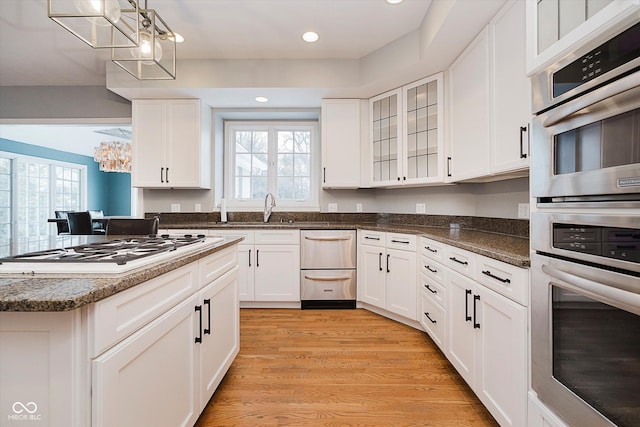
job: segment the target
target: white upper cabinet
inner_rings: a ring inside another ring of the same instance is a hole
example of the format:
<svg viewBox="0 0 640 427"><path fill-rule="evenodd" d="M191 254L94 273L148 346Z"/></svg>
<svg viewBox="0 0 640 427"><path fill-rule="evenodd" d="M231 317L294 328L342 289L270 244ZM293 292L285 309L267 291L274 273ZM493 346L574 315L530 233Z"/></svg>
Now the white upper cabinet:
<svg viewBox="0 0 640 427"><path fill-rule="evenodd" d="M492 116L491 127L490 170L492 174L520 170L527 170L529 166L529 125L531 118L531 85L526 73L526 40L524 26L526 18L525 3L521 1L512 1L499 12L489 25L491 42L491 77L492 89L491 108Z"/></svg>
<svg viewBox="0 0 640 427"><path fill-rule="evenodd" d="M370 125L371 180L371 186L382 186L397 185L401 182L402 152L402 89L397 89L377 96L370 99L369 117Z"/></svg>
<svg viewBox="0 0 640 427"><path fill-rule="evenodd" d="M196 99L179 99L163 100L150 99L146 100L132 100L132 127L133 131L132 154L133 159L132 170L132 183L133 187L158 188L210 188L211 113L210 108Z"/></svg>
<svg viewBox="0 0 640 427"><path fill-rule="evenodd" d="M361 101L357 99L322 99L322 188L358 188L360 184L360 148L361 144L360 137L360 107Z"/></svg>
<svg viewBox="0 0 640 427"><path fill-rule="evenodd" d="M370 152L371 186L384 187L406 185L424 185L444 182L443 93L443 75L440 73L370 99L370 134L368 151Z"/></svg>
<svg viewBox="0 0 640 427"><path fill-rule="evenodd" d="M403 128L403 171L402 178L403 184L415 184L440 183L444 182L443 165L444 154L443 145L443 77L442 73L426 78L403 87L403 114L405 122Z"/></svg>
<svg viewBox="0 0 640 427"><path fill-rule="evenodd" d="M584 44L602 37L611 32L612 28L632 22L640 11L640 0L527 0L527 73L534 74L541 71Z"/></svg>
<svg viewBox="0 0 640 427"><path fill-rule="evenodd" d="M531 88L526 73L525 34L525 4L517 0L510 0L498 13L451 66L449 72L450 102L449 106L450 146L451 155L447 165L448 181L490 181L528 175L529 161L529 124L531 116Z"/></svg>
<svg viewBox="0 0 640 427"><path fill-rule="evenodd" d="M449 69L449 89L450 97L449 114L451 153L451 159L448 165L448 176L451 181L457 181L489 175L489 135L490 114L489 37L488 28L484 28L469 46L456 60Z"/></svg>

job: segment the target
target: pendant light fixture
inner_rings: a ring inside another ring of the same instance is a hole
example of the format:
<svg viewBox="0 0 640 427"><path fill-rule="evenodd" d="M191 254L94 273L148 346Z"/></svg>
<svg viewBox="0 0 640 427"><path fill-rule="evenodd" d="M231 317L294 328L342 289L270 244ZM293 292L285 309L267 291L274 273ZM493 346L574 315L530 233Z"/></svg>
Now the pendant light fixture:
<svg viewBox="0 0 640 427"><path fill-rule="evenodd" d="M152 9L148 9L145 1L145 9L139 9L139 23L138 46L127 49L112 49L112 61L137 79L142 80L164 80L176 78L176 37L164 20Z"/></svg>
<svg viewBox="0 0 640 427"><path fill-rule="evenodd" d="M139 18L139 8L136 0L48 0L48 16L53 20L93 48L122 48L133 47L138 44Z"/></svg>

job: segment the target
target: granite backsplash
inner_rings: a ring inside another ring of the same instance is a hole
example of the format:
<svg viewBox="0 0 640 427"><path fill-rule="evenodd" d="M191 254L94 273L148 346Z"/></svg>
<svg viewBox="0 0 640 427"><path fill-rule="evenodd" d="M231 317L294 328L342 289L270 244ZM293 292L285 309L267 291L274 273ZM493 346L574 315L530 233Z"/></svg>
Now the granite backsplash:
<svg viewBox="0 0 640 427"><path fill-rule="evenodd" d="M483 217L411 214L371 213L331 213L309 212L273 212L270 219L269 223L288 222L320 222L337 223L390 225L397 224L449 228L454 225L464 229L483 231L527 238L529 237L529 221L520 219L489 218ZM163 213L146 213L145 217L159 217L161 227L165 224L214 224L220 222L220 212L182 213ZM228 212L227 217L229 223L255 223L263 221L263 212Z"/></svg>

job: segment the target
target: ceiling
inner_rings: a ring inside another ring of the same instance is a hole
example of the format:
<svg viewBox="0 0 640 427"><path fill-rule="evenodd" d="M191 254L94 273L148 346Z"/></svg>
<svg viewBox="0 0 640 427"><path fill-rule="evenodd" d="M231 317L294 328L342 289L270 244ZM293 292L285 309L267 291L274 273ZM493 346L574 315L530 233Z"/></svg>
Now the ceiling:
<svg viewBox="0 0 640 427"><path fill-rule="evenodd" d="M111 64L109 49L92 49L47 17L47 0L0 0L0 86L102 86L126 98L199 97L215 108L265 108L319 107L322 97L348 97L365 98L446 69L506 0L404 0L401 4L391 5L382 0L149 0L148 7L155 9L173 31L180 33L186 41L177 45L178 79L174 81L139 82ZM86 147L86 141L105 138L88 126L58 125L43 132L49 138L42 138L43 125L11 127L1 125L0 137L12 136L19 141L34 143L55 137L61 141L52 146L92 156L93 148ZM320 34L319 42L308 44L301 39L301 34L310 29ZM270 97L269 104L258 105L253 98L258 95Z"/></svg>
<svg viewBox="0 0 640 427"><path fill-rule="evenodd" d="M311 58L360 58L414 30L420 25L432 0L407 0L397 5L391 5L382 0L148 0L148 6L154 9L165 20L172 30L181 34L186 40L177 47L178 60L191 59L288 59ZM105 85L105 61L109 59L109 49L92 49L47 17L47 4L45 0L1 0L0 8L0 86L61 85ZM318 42L309 45L301 39L302 33L311 29L321 35Z"/></svg>

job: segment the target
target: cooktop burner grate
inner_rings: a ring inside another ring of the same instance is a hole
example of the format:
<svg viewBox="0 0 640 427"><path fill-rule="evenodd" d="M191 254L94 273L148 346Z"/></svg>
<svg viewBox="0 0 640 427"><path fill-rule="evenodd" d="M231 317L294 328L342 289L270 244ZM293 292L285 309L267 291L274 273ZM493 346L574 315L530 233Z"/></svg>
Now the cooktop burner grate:
<svg viewBox="0 0 640 427"><path fill-rule="evenodd" d="M0 258L0 263L20 262L27 263L71 262L76 263L110 263L122 266L128 262L155 255L176 250L182 247L197 243L204 242L206 237L202 235L192 236L194 235L174 236L165 235L159 236L152 235L144 238L138 237L124 238L69 247L28 253L4 258Z"/></svg>

